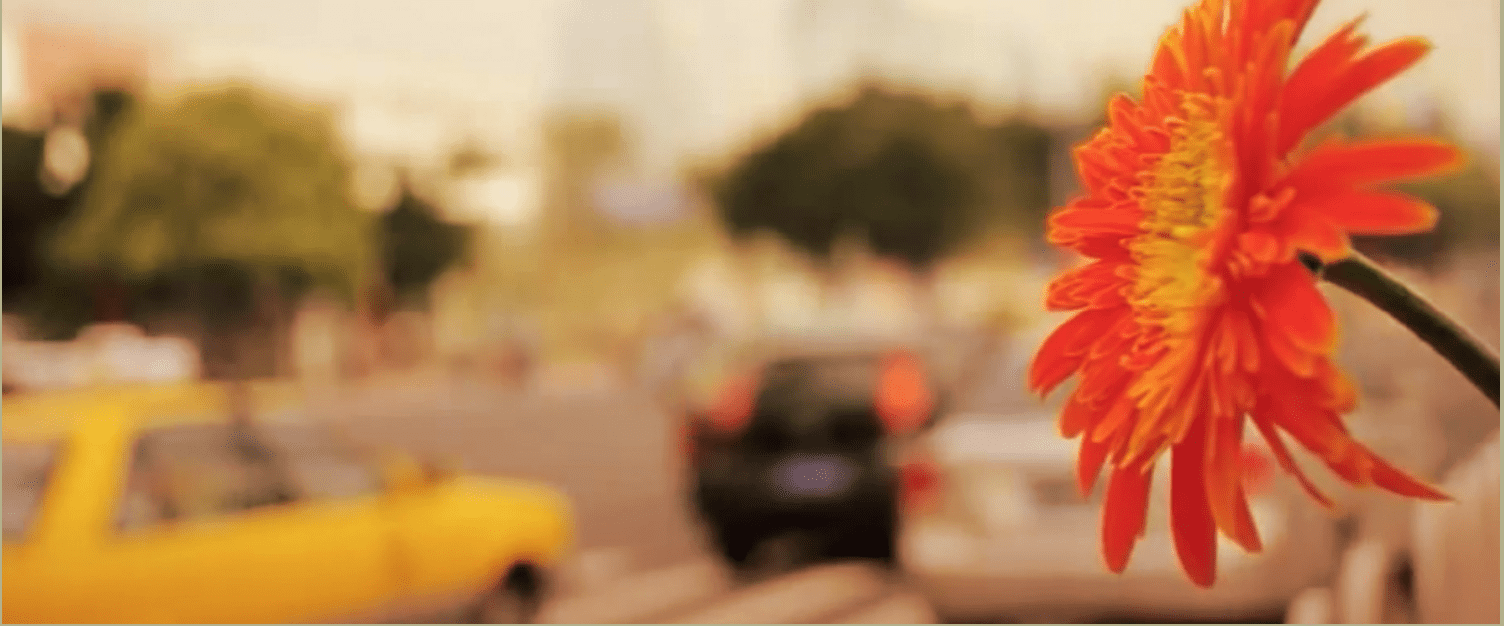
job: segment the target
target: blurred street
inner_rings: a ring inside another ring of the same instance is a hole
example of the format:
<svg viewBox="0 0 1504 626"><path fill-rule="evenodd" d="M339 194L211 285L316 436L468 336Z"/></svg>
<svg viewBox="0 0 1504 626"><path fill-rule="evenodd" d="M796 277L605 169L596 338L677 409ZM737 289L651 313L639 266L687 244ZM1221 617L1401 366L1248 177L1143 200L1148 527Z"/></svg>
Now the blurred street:
<svg viewBox="0 0 1504 626"><path fill-rule="evenodd" d="M578 517L579 547L571 565L562 571L557 596L546 605L540 619L552 623L927 623L935 619L924 600L874 567L859 563L839 563L769 572L762 581L738 584L706 549L681 493L672 420L643 394L624 389L525 392L480 382L429 380L323 399L314 410L347 420L350 435L368 445L412 451L425 457L449 460L468 472L534 478L558 487L572 498Z"/></svg>
<svg viewBox="0 0 1504 626"><path fill-rule="evenodd" d="M574 499L582 550L605 554L621 548L652 561L642 565L670 563L694 555L697 543L679 496L670 420L643 395L624 390L528 393L482 382L460 381L421 381L326 399L328 414L348 420L350 435L371 446L408 450L429 458L451 462L467 472L533 478L556 486Z"/></svg>
<svg viewBox="0 0 1504 626"><path fill-rule="evenodd" d="M1269 3L1290 15L1193 0L1012 2L984 0L517 0L423 4L345 0L158 0L126 6L98 0L13 0L3 6L4 336L5 622L278 623L367 618L485 623L675 623L1186 622L1399 623L1497 618L1498 440L1499 248L1498 0L1453 0L1443 12L1396 0ZM1395 277L1472 336L1466 377L1437 341L1340 278L1346 250Z"/></svg>

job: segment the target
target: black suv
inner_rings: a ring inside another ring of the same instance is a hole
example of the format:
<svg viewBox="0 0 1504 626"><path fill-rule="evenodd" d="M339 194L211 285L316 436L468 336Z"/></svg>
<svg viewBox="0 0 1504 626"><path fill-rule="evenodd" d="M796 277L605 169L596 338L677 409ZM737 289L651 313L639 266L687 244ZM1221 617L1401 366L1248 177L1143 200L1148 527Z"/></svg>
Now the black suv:
<svg viewBox="0 0 1504 626"><path fill-rule="evenodd" d="M858 352L781 357L769 360L750 377L728 385L729 392L712 409L692 415L687 435L692 476L690 497L722 554L734 567L741 568L763 540L800 531L820 542L823 557L873 558L891 566L894 559L895 532L907 477L891 460L892 440L927 427L939 412L934 383L913 353ZM895 410L894 391L913 400Z"/></svg>

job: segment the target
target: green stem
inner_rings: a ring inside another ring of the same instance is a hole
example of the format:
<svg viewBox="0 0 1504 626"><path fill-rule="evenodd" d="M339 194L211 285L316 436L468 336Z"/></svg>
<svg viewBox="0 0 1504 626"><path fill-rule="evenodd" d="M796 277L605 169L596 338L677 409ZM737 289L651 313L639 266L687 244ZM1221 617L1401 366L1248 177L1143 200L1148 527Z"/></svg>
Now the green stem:
<svg viewBox="0 0 1504 626"><path fill-rule="evenodd" d="M1354 253L1350 257L1325 266L1321 271L1322 278L1368 301L1404 325L1444 357L1495 404L1499 406L1500 368L1498 355L1474 336L1434 307L1431 303L1362 255Z"/></svg>

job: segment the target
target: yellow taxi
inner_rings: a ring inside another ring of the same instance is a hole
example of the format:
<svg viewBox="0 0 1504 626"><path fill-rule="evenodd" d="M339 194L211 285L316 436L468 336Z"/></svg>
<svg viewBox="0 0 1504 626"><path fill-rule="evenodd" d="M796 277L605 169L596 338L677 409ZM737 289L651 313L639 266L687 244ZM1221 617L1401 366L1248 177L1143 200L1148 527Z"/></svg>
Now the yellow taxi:
<svg viewBox="0 0 1504 626"><path fill-rule="evenodd" d="M373 456L345 442L330 421L311 419L288 389L263 384L249 389L259 412L253 422L231 419L229 395L214 385L138 388L6 397L3 408L3 590L3 621L14 623L262 623L435 619L495 623L526 622L535 614L551 576L573 543L574 522L568 501L553 488L524 481L459 475L398 455Z"/></svg>

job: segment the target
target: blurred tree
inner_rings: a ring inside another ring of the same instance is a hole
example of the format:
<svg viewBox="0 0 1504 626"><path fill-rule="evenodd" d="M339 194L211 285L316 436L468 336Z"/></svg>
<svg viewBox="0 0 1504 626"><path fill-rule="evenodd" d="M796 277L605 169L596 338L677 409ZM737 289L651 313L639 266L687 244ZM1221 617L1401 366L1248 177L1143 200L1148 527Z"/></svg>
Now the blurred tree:
<svg viewBox="0 0 1504 626"><path fill-rule="evenodd" d="M995 203L996 226L1032 239L1042 239L1046 215L1051 207L1050 173L1049 169L1052 147L1057 140L1052 130L1029 118L1016 117L994 127L991 134L997 144L999 166L984 178L991 186L989 196Z"/></svg>
<svg viewBox="0 0 1504 626"><path fill-rule="evenodd" d="M60 196L47 192L41 180L45 150L45 135L4 127L0 144L3 148L3 184L3 229L3 295L5 309L9 311L21 305L42 280L40 242L66 215L74 200L75 192Z"/></svg>
<svg viewBox="0 0 1504 626"><path fill-rule="evenodd" d="M876 254L900 260L917 270L925 270L982 226L996 196L1007 183L993 174L1004 169L1002 134L981 123L966 104L942 104L929 97L869 84L847 105L817 109L797 125L751 152L732 167L715 190L724 225L738 238L763 229L776 232L818 260L829 261L837 241L850 234L862 239Z"/></svg>
<svg viewBox="0 0 1504 626"><path fill-rule="evenodd" d="M285 342L279 322L290 308L287 292L300 283L323 283L353 297L363 285L373 260L370 218L348 202L348 165L328 112L235 83L218 88L193 90L171 101L144 103L125 112L98 158L99 171L85 195L79 212L64 223L51 251L59 264L106 280L143 281L167 277L185 284L208 338L220 339L205 345L205 368L212 375L224 375L246 356L224 340L234 331L257 326Z"/></svg>
<svg viewBox="0 0 1504 626"><path fill-rule="evenodd" d="M89 110L81 128L87 149L83 178L60 190L47 173L47 131L37 132L4 128L3 226L3 302L5 311L20 313L30 318L32 328L45 338L58 339L70 336L93 317L111 315L90 306L88 281L71 272L60 271L46 263L45 243L76 207L97 170L97 160L88 156L100 153L123 114L134 104L134 96L127 91L103 90L91 94Z"/></svg>
<svg viewBox="0 0 1504 626"><path fill-rule="evenodd" d="M439 276L467 258L473 234L473 227L449 223L439 218L436 208L415 195L410 183L403 181L398 204L380 218L379 233L383 271L399 302L427 308L430 287Z"/></svg>
<svg viewBox="0 0 1504 626"><path fill-rule="evenodd" d="M966 102L945 102L926 94L868 83L847 104L820 108L786 131L741 158L721 177L709 177L723 225L738 240L760 231L777 233L814 260L828 287L840 282L838 266L847 242L901 263L911 271L918 305L931 322L939 320L933 272L938 261L996 232L1038 232L1049 201L1048 165L1053 136L1036 121L1021 115L1000 124L983 123Z"/></svg>

